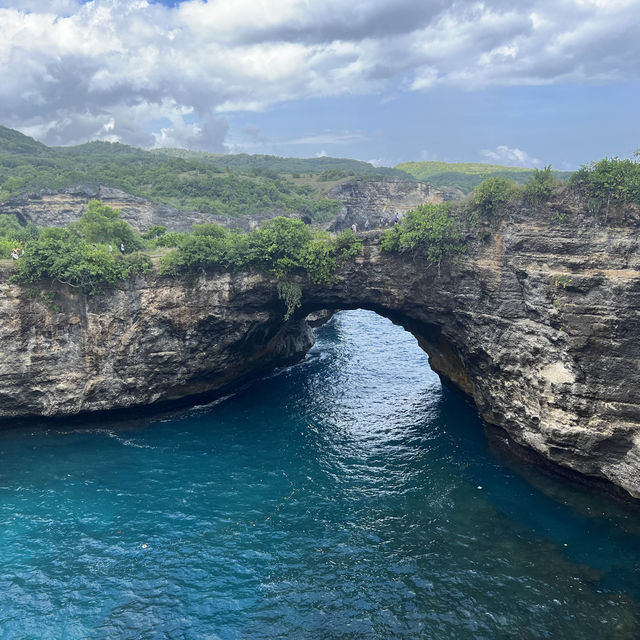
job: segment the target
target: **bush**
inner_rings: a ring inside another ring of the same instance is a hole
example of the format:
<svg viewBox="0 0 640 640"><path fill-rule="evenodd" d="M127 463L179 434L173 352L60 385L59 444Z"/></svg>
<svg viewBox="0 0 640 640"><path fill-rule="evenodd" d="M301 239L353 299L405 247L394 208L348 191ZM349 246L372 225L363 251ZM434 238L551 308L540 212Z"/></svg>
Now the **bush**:
<svg viewBox="0 0 640 640"><path fill-rule="evenodd" d="M273 273L279 281L295 272L304 273L313 283L328 282L341 261L352 258L361 251L361 242L350 230L333 240L326 232L314 232L300 220L277 217L250 233L228 232L218 226L215 235L182 235L176 249L162 258L160 262L160 272L164 275L176 275L214 268L237 269L256 267Z"/></svg>
<svg viewBox="0 0 640 640"><path fill-rule="evenodd" d="M615 158L606 158L598 162L584 166L571 177L570 184L590 200L590 211L597 213L604 204L608 205L612 202L635 202L640 204L640 164L632 160Z"/></svg>
<svg viewBox="0 0 640 640"><path fill-rule="evenodd" d="M157 239L166 234L167 230L166 226L162 225L152 225L147 232L141 235L142 238L146 240L153 240Z"/></svg>
<svg viewBox="0 0 640 640"><path fill-rule="evenodd" d="M473 190L473 202L477 211L480 215L490 219L503 215L508 204L513 201L518 192L518 186L514 181L501 177L490 177L484 181Z"/></svg>
<svg viewBox="0 0 640 640"><path fill-rule="evenodd" d="M464 253L464 246L460 237L459 224L452 214L452 207L450 203L430 204L422 205L415 210L408 212L402 222L387 230L383 234L381 242L382 249L389 252L403 252L414 251L423 255L429 263L435 263L440 264L443 259Z"/></svg>
<svg viewBox="0 0 640 640"><path fill-rule="evenodd" d="M186 236L187 234L182 233L178 232L169 232L159 237L157 237L154 243L156 246L161 247L171 248L178 247L181 242Z"/></svg>
<svg viewBox="0 0 640 640"><path fill-rule="evenodd" d="M303 221L277 216L249 234L249 247L248 262L252 262L274 272L277 277L281 277L295 269L303 267L303 255L313 236L311 229Z"/></svg>
<svg viewBox="0 0 640 640"><path fill-rule="evenodd" d="M532 206L539 206L547 201L552 192L555 182L551 169L551 165L547 165L543 170L534 169L533 175L523 187L523 193L525 201Z"/></svg>
<svg viewBox="0 0 640 640"><path fill-rule="evenodd" d="M123 256L108 250L107 245L99 245L95 247L80 237L74 229L47 228L43 230L38 239L26 244L24 255L17 262L13 281L21 283L34 283L47 278L66 284L90 294L97 293L135 274L147 273L152 267L150 258L143 254Z"/></svg>

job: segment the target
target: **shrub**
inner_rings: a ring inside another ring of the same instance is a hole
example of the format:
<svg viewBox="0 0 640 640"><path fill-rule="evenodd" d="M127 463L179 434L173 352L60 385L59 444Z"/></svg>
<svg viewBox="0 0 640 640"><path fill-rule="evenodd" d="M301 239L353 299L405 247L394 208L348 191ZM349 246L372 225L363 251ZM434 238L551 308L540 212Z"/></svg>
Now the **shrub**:
<svg viewBox="0 0 640 640"><path fill-rule="evenodd" d="M162 225L152 225L147 232L141 235L142 238L146 240L153 240L161 237L166 234L167 230L166 226Z"/></svg>
<svg viewBox="0 0 640 640"><path fill-rule="evenodd" d="M160 272L164 275L179 275L183 273L192 273L212 268L239 269L253 266L271 272L280 280L293 273L304 273L313 283L328 282L341 261L352 258L361 251L361 242L351 230L333 239L325 232L313 231L300 220L278 217L250 233L228 232L217 226L214 235L181 235L176 250L163 257L160 262Z"/></svg>
<svg viewBox="0 0 640 640"><path fill-rule="evenodd" d="M612 202L635 202L640 204L640 163L628 159L606 158L598 162L584 166L571 177L570 184L581 193L589 199L589 212L598 213L603 205L608 205Z"/></svg>
<svg viewBox="0 0 640 640"><path fill-rule="evenodd" d="M473 202L480 215L491 219L504 214L507 205L512 202L518 191L518 186L514 181L501 177L490 177L485 180L473 190Z"/></svg>
<svg viewBox="0 0 640 640"><path fill-rule="evenodd" d="M555 184L555 180L552 173L551 165L547 165L541 170L535 168L533 174L523 188L523 193L525 201L532 206L538 206L546 202L551 194Z"/></svg>
<svg viewBox="0 0 640 640"><path fill-rule="evenodd" d="M78 221L68 226L73 229L89 243L115 244L118 248L123 243L128 251L143 249L143 243L140 237L128 223L120 218L120 210L114 209L97 200L90 200L85 213Z"/></svg>
<svg viewBox="0 0 640 640"><path fill-rule="evenodd" d="M150 271L152 267L150 258L143 254L123 256L109 251L106 245L99 245L95 247L80 237L74 229L47 228L43 230L39 238L26 245L24 254L17 262L13 280L20 283L34 283L47 278L69 285L90 294L97 293L134 274L142 274Z"/></svg>
<svg viewBox="0 0 640 640"><path fill-rule="evenodd" d="M154 244L159 247L164 247L173 248L179 246L180 242L186 237L186 234L178 232L169 232L159 237L157 237Z"/></svg>
<svg viewBox="0 0 640 640"><path fill-rule="evenodd" d="M274 272L277 277L281 277L295 269L303 267L303 254L313 235L311 229L301 221L282 217L276 217L249 234L248 252L248 262L253 262Z"/></svg>
<svg viewBox="0 0 640 640"><path fill-rule="evenodd" d="M422 205L415 210L407 213L402 223L396 225L383 233L381 244L383 250L391 252L401 252L414 251L423 255L428 262L440 264L442 260L448 257L458 255L464 252L464 246L461 240L458 222L452 215L452 207L450 203L430 204Z"/></svg>

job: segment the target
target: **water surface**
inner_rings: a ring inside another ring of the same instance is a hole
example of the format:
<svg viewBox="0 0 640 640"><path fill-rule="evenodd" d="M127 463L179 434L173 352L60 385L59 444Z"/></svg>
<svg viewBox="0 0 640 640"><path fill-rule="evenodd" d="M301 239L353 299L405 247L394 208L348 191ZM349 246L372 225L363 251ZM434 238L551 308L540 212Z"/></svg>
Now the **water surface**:
<svg viewBox="0 0 640 640"><path fill-rule="evenodd" d="M318 341L305 362L257 382L218 404L148 421L29 426L0 432L0 638L77 639L93 638L248 639L293 638L344 639L396 638L471 639L606 638L631 640L640 637L640 517L604 499L528 470L528 481L491 454L477 416L458 396L443 389L411 335L371 312L341 313L317 332Z"/></svg>

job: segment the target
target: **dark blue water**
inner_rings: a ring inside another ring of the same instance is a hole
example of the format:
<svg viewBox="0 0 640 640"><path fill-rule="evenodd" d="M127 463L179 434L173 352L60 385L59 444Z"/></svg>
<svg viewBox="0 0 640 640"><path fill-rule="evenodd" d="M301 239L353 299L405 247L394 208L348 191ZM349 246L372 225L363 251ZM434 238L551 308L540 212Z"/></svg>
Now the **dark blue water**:
<svg viewBox="0 0 640 640"><path fill-rule="evenodd" d="M304 363L258 382L216 405L144 422L16 428L0 433L0 639L142 638L201 639L339 638L634 639L640 638L640 516L531 470L526 480L491 454L479 420L460 398L442 389L413 337L371 312L341 313L317 332L318 342Z"/></svg>

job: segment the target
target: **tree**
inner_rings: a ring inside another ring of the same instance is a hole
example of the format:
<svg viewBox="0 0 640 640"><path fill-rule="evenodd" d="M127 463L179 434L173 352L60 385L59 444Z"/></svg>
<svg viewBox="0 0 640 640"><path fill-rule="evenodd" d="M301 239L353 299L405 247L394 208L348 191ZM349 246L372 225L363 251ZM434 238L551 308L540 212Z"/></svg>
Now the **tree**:
<svg viewBox="0 0 640 640"><path fill-rule="evenodd" d="M68 225L73 229L89 243L114 244L119 247L121 243L129 250L138 250L144 246L133 228L125 221L121 219L121 211L110 207L98 200L90 200L85 212L78 222Z"/></svg>

